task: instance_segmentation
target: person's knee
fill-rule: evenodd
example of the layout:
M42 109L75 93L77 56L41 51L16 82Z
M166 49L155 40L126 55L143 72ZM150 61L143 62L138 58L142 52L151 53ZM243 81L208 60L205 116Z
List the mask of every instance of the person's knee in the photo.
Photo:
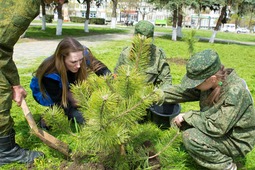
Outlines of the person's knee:
M191 128L186 130L184 131L183 131L182 135L183 143L186 149L189 150L192 148L193 144L194 141L198 140L196 136L197 136L196 133L197 130L195 128Z

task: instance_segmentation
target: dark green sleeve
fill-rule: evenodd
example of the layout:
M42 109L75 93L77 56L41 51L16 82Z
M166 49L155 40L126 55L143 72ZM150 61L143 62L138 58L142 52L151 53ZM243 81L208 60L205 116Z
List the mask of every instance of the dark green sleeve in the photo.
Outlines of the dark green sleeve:
M200 97L200 91L195 89L184 89L179 85L173 85L173 86L162 89L164 92L164 98L165 102L172 103L180 103L184 102L199 101Z
M167 62L165 54L161 49L159 49L159 53L160 57L159 56L158 72L159 74L157 78L157 82L160 82L159 87L160 88L168 87L172 85L172 76L171 76L169 63Z
M129 53L129 48L127 47L125 47L122 51L120 55L119 56L118 60L114 69L114 73L117 73L118 68L122 65L127 64L128 64L128 60L127 62Z
M0 68L3 74L11 85L19 85L19 77L17 69L12 57L13 53L13 48L16 43L20 37L26 30L33 19L39 14L40 0L21 0L17 1L10 0L6 1L0 1L0 9L1 13L0 18L1 23L0 28Z

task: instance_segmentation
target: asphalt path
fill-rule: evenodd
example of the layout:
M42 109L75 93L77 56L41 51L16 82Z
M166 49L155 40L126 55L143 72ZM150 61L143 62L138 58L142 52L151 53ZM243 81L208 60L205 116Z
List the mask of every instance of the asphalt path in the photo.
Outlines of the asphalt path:
M31 65L35 62L38 57L45 56L49 56L53 54L58 44L61 40L62 39L57 39L55 40L44 40L36 41L24 42L15 44L14 49L13 59L15 62L18 68L24 68ZM95 35L82 37L78 37L76 38L80 43L85 45L90 48L110 41L117 40L130 39L132 35L130 34L105 34L103 35Z
M49 56L53 54L58 44L61 40L62 39L57 39L53 40L41 40L39 41L35 40L26 42L18 43L14 46L14 50L13 59L18 67L22 68L30 66L35 62L38 57L45 56ZM90 47L94 47L107 42L115 40L119 40L130 39L132 36L131 32L130 34L112 34L96 35L80 37L76 38L78 41L90 48ZM229 40L215 39L215 43L233 44L246 45L250 45L255 46L255 43L249 42L242 42ZM205 38L201 37L200 36L199 41L209 42L209 38ZM159 33L155 32L155 36L161 36L165 34L166 33Z

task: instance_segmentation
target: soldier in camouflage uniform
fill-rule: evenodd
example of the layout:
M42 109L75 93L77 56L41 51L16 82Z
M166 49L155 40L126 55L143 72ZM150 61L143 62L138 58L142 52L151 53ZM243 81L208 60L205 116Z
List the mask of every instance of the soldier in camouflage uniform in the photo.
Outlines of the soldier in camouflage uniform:
M239 157L244 157L248 152L252 150L255 144L255 114L252 97L243 80L236 73L232 68L225 69L221 63L218 54L211 50L205 50L192 56L189 60L186 66L187 72L182 81L181 85L172 86L171 88L164 90L164 101L170 103L176 103L194 101L199 101L200 107L200 111L188 111L190 112L180 114L173 119L174 123L181 128L186 124L186 127L183 132L183 142L188 152L194 159L197 163L204 167L211 169L229 169L233 170L237 169L234 158Z
M152 43L154 42L152 42L150 47L151 53L150 51L150 56L148 56L150 59L150 63L146 70L145 68L146 79L145 81L150 84L152 83L154 86L161 89L169 87L172 85L172 77L170 73L170 67L167 61L166 60L166 56L162 49L161 49ZM139 35L143 38L153 38L154 34L154 26L151 22L143 20L140 20L135 26L134 36L135 35ZM117 69L122 65L126 65L131 62L130 61L129 57L130 53L132 47L125 47L121 53L118 60L115 68L114 71L115 75L117 73ZM148 110L148 115L144 117L146 122L147 119L151 120L152 118L151 114L160 114L155 110L165 111L164 107L172 107L175 105L170 105L165 103L160 106L155 104L151 106ZM162 114L166 114L170 115L173 113L170 112L166 113L160 113ZM165 127L160 125L164 130ZM168 125L165 126L168 128Z
M15 132L13 128L14 124L13 120L10 114L10 110L12 106L12 99L20 106L21 104L22 98L26 97L26 92L20 84L20 80L16 66L12 58L13 52L13 48L15 44L27 28L32 20L39 14L40 0L0 0L0 62L0 98L1 102L0 109L0 166L6 164L14 162L25 163L32 163L34 159L38 157L43 156L43 153L35 151L31 151L20 148L18 144L16 144L15 139Z
M168 63L166 60L166 56L162 49L159 48L152 43L151 46L151 54L150 58L152 62L150 63L150 67L148 67L145 71L147 76L147 80L145 80L149 83L153 83L156 86L162 88L160 87L170 86L172 83L172 78L170 72L170 68ZM135 26L135 30L134 34L136 35L139 34L147 37L148 38L153 38L154 34L154 25L148 21L143 20L138 22ZM114 72L117 73L117 70L119 66L126 64L128 64L128 58L131 47L125 47L121 53L117 62Z

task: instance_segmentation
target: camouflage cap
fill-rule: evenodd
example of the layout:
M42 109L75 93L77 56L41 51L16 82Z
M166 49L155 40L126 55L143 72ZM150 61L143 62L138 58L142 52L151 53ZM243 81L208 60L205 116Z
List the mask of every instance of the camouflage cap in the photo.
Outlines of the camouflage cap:
M135 30L134 34L140 34L146 36L147 38L152 37L153 37L154 33L154 26L151 22L143 20L139 21L135 26Z
M221 62L218 55L215 51L211 50L204 50L204 51L194 54L189 60L186 66L186 70L187 72L185 76L183 78L181 84L182 87L187 88L193 88L199 85L203 82L208 78L213 75L220 70L221 66Z

